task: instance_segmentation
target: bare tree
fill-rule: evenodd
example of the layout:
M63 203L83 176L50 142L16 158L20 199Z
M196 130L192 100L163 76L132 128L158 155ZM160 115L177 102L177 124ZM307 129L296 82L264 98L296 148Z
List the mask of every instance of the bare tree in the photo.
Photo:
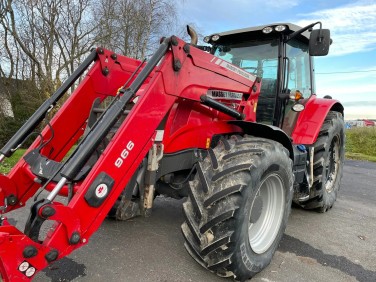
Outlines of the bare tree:
M94 1L86 0L0 0L0 77L2 81L0 95L7 95L14 109L24 109L22 115L15 110L16 122L22 124L29 115L50 95L73 70L81 60L81 57L87 53L96 40L94 31L97 27L96 21L94 21L91 6ZM1 119L1 122L6 122L6 119ZM15 121L9 120L13 124Z
M88 0L73 1L69 0L63 0L63 9L61 12L62 22L56 30L55 33L55 38L60 51L59 66L56 70L56 77L60 77L60 73L65 71L68 76L72 73L88 50L94 46L98 35L95 31L98 29L99 24L92 13L91 4L94 1Z
M32 1L28 0L1 0L2 4L5 8L5 15L0 19L3 32L11 36L14 40L17 47L23 52L22 57L23 61L28 61L30 73L29 78L34 81L47 93L51 93L66 76L70 75L75 67L75 62L80 61L81 56L86 53L95 41L94 31L97 27L92 19L92 10L89 4L91 0L36 0ZM23 69L27 66L23 65Z
M0 0L0 34L4 42L5 51L0 54L0 60L4 61L0 68L0 75L25 79L32 79L44 93L49 93L58 86L63 79L71 74L85 53L92 47L98 45L105 47L124 55L140 59L150 54L156 47L161 36L170 35L171 26L175 26L176 16L176 9L172 0Z
M172 1L166 0L98 0L98 12L97 16L100 20L100 25L97 31L102 35L98 42L102 46L124 55L139 59L143 58L151 53L155 48L158 43L161 36L166 35L167 29L171 26L175 19L175 15L176 11Z

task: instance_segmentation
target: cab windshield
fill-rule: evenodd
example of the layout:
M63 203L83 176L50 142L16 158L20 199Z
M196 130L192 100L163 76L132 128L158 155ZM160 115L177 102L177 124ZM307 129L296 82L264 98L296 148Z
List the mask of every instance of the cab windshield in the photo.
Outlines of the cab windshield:
M278 39L271 39L269 40L262 40L232 43L225 43L222 45L218 45L214 47L214 55L239 67L262 78L277 79L278 67Z

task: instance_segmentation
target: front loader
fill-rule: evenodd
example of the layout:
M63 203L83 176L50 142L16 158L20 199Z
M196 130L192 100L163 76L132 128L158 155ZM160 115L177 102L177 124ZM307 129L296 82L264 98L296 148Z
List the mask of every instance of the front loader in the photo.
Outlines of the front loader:
M122 56L101 48L95 49L64 84L45 102L0 151L0 161L11 156L37 129L42 122L47 125L8 175L0 175L0 270L3 281L29 281L39 271L87 243L106 217L125 220L138 215L150 216L155 196L163 195L179 199L187 196L183 208L185 219L182 228L186 249L199 264L221 276L230 276L242 281L255 275L269 264L283 234L293 201L305 208L323 212L333 207L342 174L344 150L343 107L337 100L316 98L314 84L313 56L327 55L331 41L329 31L322 28L311 30L316 23L303 28L290 24L278 24L214 34L204 39L212 46L198 46L194 31L189 28L193 41L189 44L174 36L162 40L159 48L147 63ZM5 214L19 208L28 209L29 215L23 231L10 224ZM59 100L80 77L85 77L53 117L49 118Z

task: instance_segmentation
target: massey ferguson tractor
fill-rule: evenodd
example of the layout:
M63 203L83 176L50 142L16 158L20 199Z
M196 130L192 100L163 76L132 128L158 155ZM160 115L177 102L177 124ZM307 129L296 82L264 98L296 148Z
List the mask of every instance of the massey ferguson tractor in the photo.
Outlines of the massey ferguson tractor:
M304 208L325 212L333 206L339 189L344 157L344 138L343 105L329 97L321 99L315 95L313 57L327 55L331 43L330 32L318 22L302 28L292 24L275 24L214 34L205 38L206 46L197 45L197 34L188 27L192 42L188 43L174 36L161 39L160 47L146 63L116 54L102 48L93 49L88 57L51 97L47 99L0 151L0 161L8 158L32 136L36 139L8 175L0 175L0 268L3 281L29 281L41 270L86 244L105 218L125 220L138 215L149 216L156 196L161 195L179 199L187 197L183 207L185 221L181 227L187 251L199 264L218 275L244 281L262 270L270 263L284 232L293 201ZM22 207L28 211L28 218L23 231L10 224L4 214ZM56 110L57 101L79 81L81 81L65 102ZM48 231L43 228L49 222Z

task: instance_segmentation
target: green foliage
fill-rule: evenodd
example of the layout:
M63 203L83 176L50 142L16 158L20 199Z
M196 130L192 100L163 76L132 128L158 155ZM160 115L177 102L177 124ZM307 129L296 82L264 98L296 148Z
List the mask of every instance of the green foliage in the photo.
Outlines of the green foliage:
M14 117L6 117L0 111L0 147L3 147L5 144L14 134L28 119L43 102L45 99L37 88L32 82L23 80L0 78L0 95L6 95L12 106ZM29 145L32 140L28 140L25 145Z
M11 169L18 161L24 153L25 153L26 149L19 149L9 158L5 158L3 162L1 163L0 164L0 173L5 174L9 173L9 172Z
M353 159L367 160L376 162L376 127L358 127L346 130L346 157Z

